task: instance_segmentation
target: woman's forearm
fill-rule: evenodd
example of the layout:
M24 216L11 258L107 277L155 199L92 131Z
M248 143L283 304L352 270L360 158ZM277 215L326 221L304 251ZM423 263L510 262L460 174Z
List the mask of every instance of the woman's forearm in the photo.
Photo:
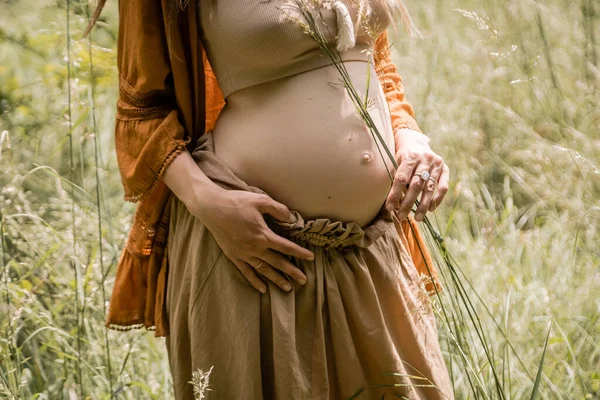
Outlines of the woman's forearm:
M163 181L180 200L186 205L188 209L203 209L205 204L216 201L218 194L224 190L207 177L201 169L200 169L191 155L188 151L183 151L173 159L167 167L162 177Z

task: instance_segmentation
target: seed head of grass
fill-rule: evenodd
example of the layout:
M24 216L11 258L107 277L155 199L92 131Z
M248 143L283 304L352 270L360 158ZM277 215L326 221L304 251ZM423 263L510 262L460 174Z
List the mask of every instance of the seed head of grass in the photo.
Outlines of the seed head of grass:
M205 372L200 369L192 372L192 380L188 381L193 385L193 392L195 400L201 400L206 398L206 392L211 390L209 387L209 378L214 366L212 366L209 370Z

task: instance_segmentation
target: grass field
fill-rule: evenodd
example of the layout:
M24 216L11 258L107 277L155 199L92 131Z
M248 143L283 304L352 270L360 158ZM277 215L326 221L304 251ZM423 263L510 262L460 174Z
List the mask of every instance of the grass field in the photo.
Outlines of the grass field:
M452 282L451 270L441 266L448 290L433 302L440 313L440 338L455 382L457 399L530 399L535 388L540 399L600 399L600 42L600 5L594 0L423 0L406 2L423 38L394 37L394 56L422 130L432 138L431 147L443 156L451 171L451 188L442 206L428 218L443 236L479 319L477 330L467 318ZM86 2L64 0L0 0L0 209L2 241L0 263L0 398L17 399L110 398L111 388L116 399L172 398L168 365L162 339L155 339L151 331L117 332L104 330L105 306L111 292L116 263L128 231L135 205L124 202L114 151L113 131L117 86L115 60L116 0L109 0L101 24L92 32L92 42L80 37L87 20ZM451 311L448 319L441 318L442 306Z

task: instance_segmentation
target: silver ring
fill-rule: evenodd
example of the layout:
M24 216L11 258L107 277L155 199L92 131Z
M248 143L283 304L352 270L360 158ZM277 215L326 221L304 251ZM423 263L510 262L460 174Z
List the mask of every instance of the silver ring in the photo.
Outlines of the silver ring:
M257 266L253 266L254 269L257 270L262 266L264 262L263 261L262 259L259 264Z
M423 172L415 173L415 175L420 175L421 179L425 181L429 179L430 179L430 173L427 171L421 171Z

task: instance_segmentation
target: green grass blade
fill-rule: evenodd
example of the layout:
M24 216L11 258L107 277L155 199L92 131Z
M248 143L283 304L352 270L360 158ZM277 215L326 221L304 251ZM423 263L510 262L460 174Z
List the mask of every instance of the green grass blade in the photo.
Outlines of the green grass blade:
M535 400L539 391L539 385L541 380L544 362L548 343L552 325L552 323L550 323L547 334L541 358L533 388L530 400Z

